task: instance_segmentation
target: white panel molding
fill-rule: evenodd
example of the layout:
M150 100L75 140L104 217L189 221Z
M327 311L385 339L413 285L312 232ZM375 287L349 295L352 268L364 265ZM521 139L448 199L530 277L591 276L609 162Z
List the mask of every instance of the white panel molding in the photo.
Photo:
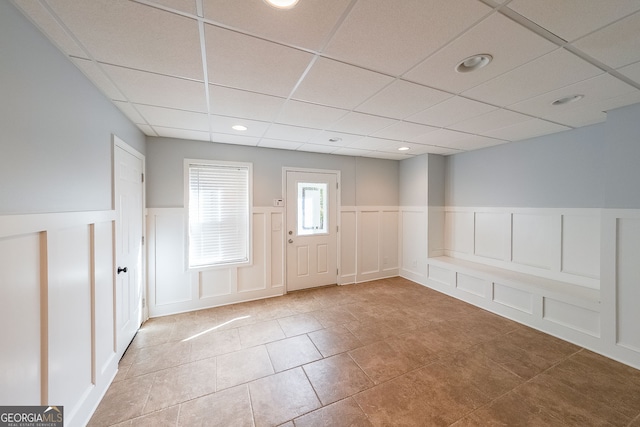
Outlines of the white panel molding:
M599 265L600 243L599 232L601 209L524 208L500 207L444 207L445 223L445 247L443 255L541 277L595 289L600 287L599 267L593 265Z
M86 424L117 373L117 363L114 332L113 292L115 281L113 253L115 210L0 216L0 276L7 285L0 290L0 294L13 293L19 285L22 299L11 299L22 305L17 319L13 310L4 310L0 315L0 321L4 324L20 325L20 338L24 343L14 355L34 368L30 374L21 377L23 389L12 389L12 395L3 397L3 402L18 405L45 405L53 401L68 408L65 412L65 423L70 426ZM28 271L29 275L17 275L16 269ZM19 255L19 259L14 259L11 254Z
M357 226L358 214L355 206L341 206L340 215L339 247L340 253L338 266L339 270L338 283L339 285L356 283L357 271Z
M399 253L398 257L399 271L402 276L417 282L421 282L427 279L427 266L426 261L429 241L428 236L428 211L426 207L422 206L399 206L398 223Z
M357 245L356 256L356 283L397 276L399 273L398 256L389 261L389 255L384 249L390 245L398 248L398 214L399 210L397 206L357 206L356 211L356 230ZM385 265L385 255L388 259Z
M149 285L149 312L151 317L162 316L275 296L283 295L284 259L283 260L284 234L282 225L283 207L253 207L252 214L253 221L252 234L253 262L250 266L192 270L188 270L185 263L186 243L186 210L182 208L148 208L147 226L148 230Z

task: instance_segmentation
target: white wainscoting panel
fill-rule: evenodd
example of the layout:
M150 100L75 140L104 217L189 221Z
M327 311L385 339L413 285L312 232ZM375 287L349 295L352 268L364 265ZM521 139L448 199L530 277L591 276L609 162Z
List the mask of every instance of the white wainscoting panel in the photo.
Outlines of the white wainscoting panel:
M186 211L182 208L158 208L148 209L148 223L149 291L149 312L151 317L166 315L280 295L283 293L284 262L283 257L284 240L283 223L283 208L254 207L252 219L252 265L248 266L197 270L186 269Z
M502 285L498 283L494 283L493 288L493 301L504 306L510 307L528 314L533 314L534 295L525 291L511 287Z
M500 212L475 212L475 219L474 252L477 256L509 261L510 258L511 246L510 232L511 228L511 217L508 213Z
M399 258L399 262L403 277L418 281L422 281L426 280L427 270L426 262L427 242L427 216L425 208L417 207L404 207L400 207L399 220L400 245L401 251Z
M563 215L562 220L562 271L571 274L598 279L600 278L600 218L597 216L575 215Z
M596 337L600 337L600 313L586 308L556 300L551 298L546 297L544 300L544 319L588 334Z
M0 398L5 404L24 405L63 405L65 409L65 426L82 426L86 424L117 372L117 362L115 350L113 297L115 282L113 250L115 211L95 211L46 214L0 216L0 299L6 303L0 314L0 323L6 326L0 332L1 342L8 343L0 354L0 363L3 367L0 377Z
M472 254L474 245L473 239L474 235L474 216L473 212L457 211L445 211L445 233L444 237L446 250L463 254Z
M442 206L428 206L428 216L426 220L428 224L428 245L427 249L428 253L428 257L444 256L445 246L445 208Z
M357 269L356 259L357 255L357 211L355 207L346 207L342 206L340 214L340 230L339 237L340 245L339 284L355 283L356 279Z
M482 279L464 274L458 273L456 277L456 287L461 290L474 295L484 298L487 296L490 283Z
M16 236L0 237L0 299L2 306L0 317L3 326L0 330L0 340L2 344L0 378L0 400L5 405L24 405L39 404L41 397L42 376L41 367L41 344L40 275L41 271L40 248L40 233L32 233Z
M516 263L538 268L557 271L560 270L559 264L561 247L560 232L560 217L549 214L513 214L512 225L512 261Z
M398 257L397 253L398 245L398 207L370 207L357 207L356 225L357 229L356 235L358 241L356 255L356 263L357 267L356 282L361 282L394 276L398 275Z
M441 268L434 265L428 265L428 279L432 280L445 285L452 286L455 281L455 272L450 270Z
M616 235L617 245L616 250L617 258L615 275L616 279L616 299L615 297L617 341L618 345L640 353L640 222L640 217L624 218L617 218Z

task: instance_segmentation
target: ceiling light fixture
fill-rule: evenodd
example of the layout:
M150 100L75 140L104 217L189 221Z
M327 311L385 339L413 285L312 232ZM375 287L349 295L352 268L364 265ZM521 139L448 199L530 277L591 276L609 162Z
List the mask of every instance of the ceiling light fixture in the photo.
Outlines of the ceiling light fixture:
M493 57L489 54L478 54L467 58L462 61L456 65L455 70L460 73L465 73L475 71L486 66L492 61Z
M300 0L264 0L267 4L273 7L280 9L290 9L294 7L298 2Z
M246 126L242 125L233 125L232 128L233 129L237 131L246 131L248 128Z
M399 151L407 151L411 148L404 146L403 147L399 147L398 150Z
M556 106L563 105L575 102L580 100L584 98L584 95L580 94L576 94L578 95L573 95L561 98L558 99L552 102L552 105Z
M342 140L342 138L338 137L331 137L333 138L329 138L328 141L334 143L341 142Z

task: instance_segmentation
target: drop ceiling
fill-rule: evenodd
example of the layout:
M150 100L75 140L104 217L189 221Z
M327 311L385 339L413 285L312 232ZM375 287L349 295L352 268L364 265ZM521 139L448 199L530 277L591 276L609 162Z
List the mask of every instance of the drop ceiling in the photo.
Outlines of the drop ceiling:
M447 155L563 131L604 121L608 110L640 102L640 0L453 0L300 0L295 9L278 10L259 0L14 0L17 6L123 113L147 135L292 150L392 159L402 159L426 153ZM454 70L459 61L476 54L491 54L493 62L473 72L459 73ZM583 94L581 101L552 106L556 99ZM246 132L231 129L239 123L247 127Z

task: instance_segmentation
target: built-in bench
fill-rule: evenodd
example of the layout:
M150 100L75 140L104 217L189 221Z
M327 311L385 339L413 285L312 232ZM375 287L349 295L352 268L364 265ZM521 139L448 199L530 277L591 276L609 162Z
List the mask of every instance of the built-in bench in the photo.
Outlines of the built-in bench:
M427 285L438 290L489 310L537 328L569 338L576 332L594 337L600 337L601 294L599 290L573 284L478 263L445 256L428 258ZM564 334L565 329L570 333Z

